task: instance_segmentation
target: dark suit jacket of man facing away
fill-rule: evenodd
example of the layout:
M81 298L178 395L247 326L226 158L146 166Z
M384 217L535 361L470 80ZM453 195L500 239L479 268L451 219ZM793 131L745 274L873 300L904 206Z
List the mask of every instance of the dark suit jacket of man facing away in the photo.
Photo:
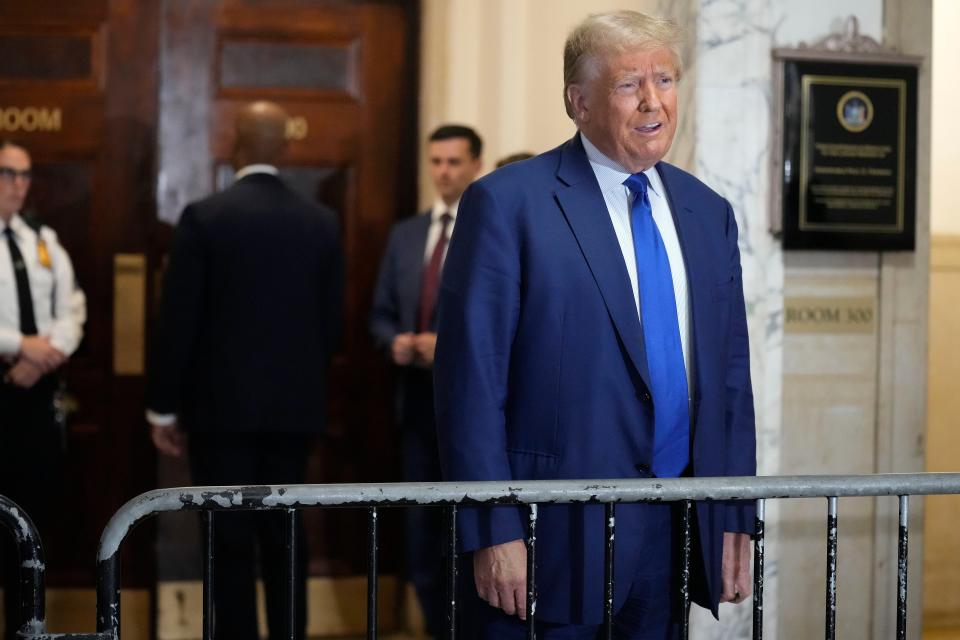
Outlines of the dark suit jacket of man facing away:
M600 189L578 135L563 145L533 159L506 166L476 182L464 193L441 284L435 381L438 434L445 481L649 477L652 461L653 411L642 330L623 257ZM699 477L755 474L755 438L746 323L736 225L730 205L694 177L662 161L656 165L668 195L686 265L690 299L693 384L691 447L693 473ZM537 553L537 618L553 622L595 625L601 621L604 547L603 506L541 506ZM716 613L719 596L723 531L746 532L754 528L751 506L702 502L696 506L705 588L696 599ZM461 548L466 552L524 537L526 519L515 507L462 510L460 517ZM631 533L643 526L630 504L617 506L616 569L616 608L625 601L627 588L638 569L640 552Z
M343 284L343 259L336 218L331 211L299 196L274 175L255 173L242 178L227 189L187 207L177 227L166 278L148 388L148 408L159 414L177 413L179 425L189 432L278 433L318 434L324 425L327 366L341 331Z

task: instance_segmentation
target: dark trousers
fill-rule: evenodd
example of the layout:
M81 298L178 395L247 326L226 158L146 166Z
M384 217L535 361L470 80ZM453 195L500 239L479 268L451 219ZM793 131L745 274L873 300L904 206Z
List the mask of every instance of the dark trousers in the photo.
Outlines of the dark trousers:
M404 509L406 548L406 577L414 585L423 613L426 632L434 638L442 637L445 621L445 597L443 577L445 563L443 551L442 522L442 509L438 507L409 507ZM404 400L401 418L401 438L403 481L438 483L442 480L434 416L432 370L410 368L404 375Z
M616 535L638 535L642 537L644 553L632 580L626 602L613 614L614 638L621 640L675 640L679 638L679 629L682 612L679 600L679 579L680 549L678 536L681 530L677 510L672 504L645 504L641 507L649 513L644 516L642 531L628 532L618 530ZM463 617L459 626L463 631L460 638L474 640L521 640L526 638L526 625L516 616L509 616L481 601L472 587L473 577L472 554L465 554L462 563L462 581L471 584L461 584L460 592L468 594ZM601 637L601 624L579 625L536 620L537 637L546 640L594 640Z
M215 515L214 538L214 621L217 637L239 640L258 640L255 599L258 553L260 573L264 584L269 639L286 637L288 613L285 587L288 565L285 549L286 529L283 512L219 511ZM190 434L189 444L193 481L200 485L243 485L300 484L305 481L307 455L312 440L308 436L284 434L202 434ZM297 588L295 638L304 638L306 626L307 541L302 521L298 519L296 571Z
M59 493L62 458L62 436L54 418L53 398L59 382L56 376L46 376L31 389L22 390L0 381L0 492L15 502L31 517L38 529L42 540L54 521ZM2 556L0 582L3 586L5 614L4 637L8 640L14 640L16 631L23 622L20 618L19 564L17 550L11 534L0 529L0 552ZM5 371L0 370L0 380Z
M444 562L442 530L442 507L408 507L404 509L406 546L406 576L414 586L423 612L427 634L435 638L441 637L445 619L444 603L445 599L443 576ZM440 474L436 438L433 433L405 432L402 437L404 481L440 483Z

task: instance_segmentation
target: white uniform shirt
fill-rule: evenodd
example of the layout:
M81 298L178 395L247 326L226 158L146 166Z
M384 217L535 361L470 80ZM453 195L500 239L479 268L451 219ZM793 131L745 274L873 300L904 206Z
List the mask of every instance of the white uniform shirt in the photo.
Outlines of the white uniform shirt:
M589 160L600 187L619 243L630 280L638 316L642 319L638 286L637 266L630 219L630 211L634 195L623 183L631 174L618 163L607 157L581 133L580 135ZM673 283L680 335L689 389L691 381L688 289L685 265L674 221L663 183L654 166L643 172L649 180L648 194L654 220L661 235L669 261Z
M52 229L42 226L39 234L16 213L9 222L16 244L23 258L28 276L38 334L49 339L52 346L69 357L76 349L83 335L83 325L86 319L86 303L84 294L76 285L71 260ZM23 336L20 331L20 317L16 278L5 233L6 225L0 220L0 359L13 360L19 352ZM45 246L51 264L47 266L41 262L40 239Z
M440 236L442 225L441 216L446 213L450 215L452 219L448 222L446 234L448 239L451 237L456 221L457 213L459 205L459 199L448 207L439 197L435 202L429 214L431 217L431 221L428 231L424 256L424 264L429 263ZM445 260L447 250L449 247L449 242L441 259L441 266Z

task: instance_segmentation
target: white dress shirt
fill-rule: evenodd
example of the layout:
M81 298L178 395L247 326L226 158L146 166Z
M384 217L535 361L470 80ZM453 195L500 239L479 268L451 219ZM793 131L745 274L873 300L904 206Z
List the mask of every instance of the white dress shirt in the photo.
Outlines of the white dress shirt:
M280 173L276 166L262 163L258 163L244 166L235 173L234 180L239 180L249 175L257 173L263 173L276 176Z
M86 303L84 294L76 285L71 260L52 229L42 225L39 234L18 215L14 214L9 223L16 245L22 255L27 272L38 334L49 339L51 345L66 356L71 355L77 348L83 335L83 325L86 319ZM0 221L0 359L13 360L19 353L23 336L20 330L20 317L16 278L5 233L7 225ZM49 267L41 261L41 241L49 257Z
M443 200L438 198L434 203L430 212L431 222L428 231L424 256L424 264L428 264L439 239L442 226L441 216L446 212L452 219L448 222L446 234L448 239L452 236L453 229L455 225L459 203L459 199L449 206L444 203ZM447 250L449 247L449 242L441 259L441 266L445 260Z
M622 183L631 175L625 168L606 156L581 133L580 135L589 160L603 195L627 269L638 314L642 322L635 251L630 220L630 212L634 194ZM689 337L689 312L687 279L685 265L674 221L662 181L654 166L643 172L649 180L648 194L654 220L662 238L670 265L677 311L679 330L689 389L691 380Z
M247 176L254 174L267 174L275 176L279 175L279 171L277 167L273 165L262 163L255 163L240 168L234 175L234 181L240 180ZM174 425L177 420L177 414L161 414L148 409L145 411L146 419L150 425L160 427L169 427Z

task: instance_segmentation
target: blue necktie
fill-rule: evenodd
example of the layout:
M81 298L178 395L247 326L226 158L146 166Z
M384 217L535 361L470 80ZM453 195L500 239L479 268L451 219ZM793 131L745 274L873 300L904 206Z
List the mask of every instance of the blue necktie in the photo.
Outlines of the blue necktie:
M654 410L654 449L652 467L656 477L678 477L689 463L689 406L687 381L671 270L665 247L653 217L648 192L648 178L644 173L638 173L630 176L624 183L634 195L631 211L631 227L636 258L642 323Z

